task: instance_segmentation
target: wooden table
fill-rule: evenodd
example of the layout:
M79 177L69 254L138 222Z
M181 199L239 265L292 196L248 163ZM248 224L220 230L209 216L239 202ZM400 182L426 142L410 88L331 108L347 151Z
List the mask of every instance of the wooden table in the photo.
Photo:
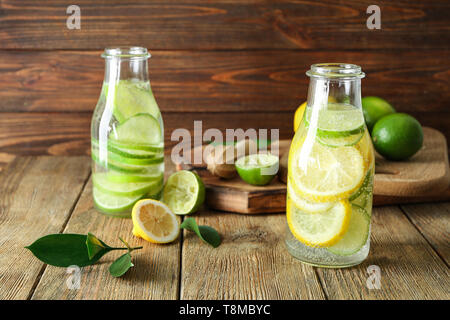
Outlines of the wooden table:
M18 157L4 169L0 176L0 299L450 299L449 264L450 257L449 236L449 223L450 203L441 203L379 207L374 208L370 252L369 258L357 267L342 269L323 269L304 265L290 256L284 246L285 218L284 214L252 215L241 215L224 212L215 212L204 208L194 215L199 224L210 225L219 231L223 239L222 245L215 249L205 244L190 232L184 232L177 242L166 245L155 245L131 236L132 225L130 219L112 219L94 211L91 194L90 161L87 157ZM123 236L133 245L143 245L144 249L134 253L134 267L123 278L114 278L108 274L108 266L119 254L112 253L101 259L98 264L81 269L80 289L68 289L66 282L70 276L65 269L45 265L24 248L43 235L60 232L67 233L84 233L91 232L112 245L119 244L118 236ZM381 271L381 289L368 289L366 282L369 276L367 269L370 265L378 265Z

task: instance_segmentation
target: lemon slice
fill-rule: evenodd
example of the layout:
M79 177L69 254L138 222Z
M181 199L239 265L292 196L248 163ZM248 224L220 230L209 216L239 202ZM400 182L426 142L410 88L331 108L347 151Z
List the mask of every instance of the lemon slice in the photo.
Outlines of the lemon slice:
M334 202L346 198L352 194L360 187L364 180L365 176L365 164L361 153L357 148L351 147L329 148L313 141L309 146L307 138L303 144L297 144L290 154L288 168L289 174L294 191L300 196L314 202Z
M292 187L292 183L288 180L290 180L288 177L287 187L288 193L294 204L298 209L305 211L309 213L317 213L326 211L330 209L334 204L335 203L329 202L312 202L302 198L298 196L295 192Z
M348 227L351 214L351 207L348 201L344 200L338 202L328 210L320 213L311 214L299 209L294 205L292 200L288 197L287 202L287 220L289 228L296 239L309 246L314 247L326 247L336 244L346 232Z
M173 241L178 237L180 228L178 219L166 205L159 201L150 199L145 199L137 202L133 208L132 212L133 230L133 234L136 236L153 243L168 243Z
M364 246L367 241L369 234L370 218L365 209L355 205L352 205L352 212L347 232L345 234L337 243L326 249L329 251L337 255L345 256L355 254Z

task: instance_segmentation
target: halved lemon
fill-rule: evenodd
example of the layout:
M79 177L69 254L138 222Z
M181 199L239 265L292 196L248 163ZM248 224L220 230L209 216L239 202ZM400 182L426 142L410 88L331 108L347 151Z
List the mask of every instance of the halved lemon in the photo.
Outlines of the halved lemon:
M163 203L159 201L150 199L145 199L137 202L134 206L132 211L133 233L136 236L153 243L168 243L173 241L178 237L180 228L178 219L172 211Z
M299 143L291 150L288 167L289 176L294 190L301 197L314 202L335 202L339 200L347 198L357 190L363 183L365 176L365 165L363 157L360 151L354 147L329 148L314 141L308 141L307 137L302 144Z
M309 246L314 247L326 247L331 246L337 243L347 231L351 214L351 206L347 200L339 201L328 210L320 213L311 214L299 209L294 205L292 200L288 196L287 201L287 220L289 228L296 239Z

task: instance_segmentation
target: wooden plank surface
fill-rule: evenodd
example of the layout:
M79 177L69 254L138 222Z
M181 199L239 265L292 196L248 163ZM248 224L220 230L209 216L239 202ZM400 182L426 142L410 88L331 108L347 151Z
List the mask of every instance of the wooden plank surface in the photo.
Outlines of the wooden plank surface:
M450 203L446 203L423 204L407 205L402 205L401 208L423 236L425 237L430 244L436 251L441 258L446 262L448 267L450 263Z
M254 0L244 2L236 0L207 1L199 0L183 0L156 2L141 0L125 3L119 0L99 1L78 0L77 4L81 10L81 30L69 30L66 26L66 9L70 4L65 1L57 0L46 1L38 6L31 0L3 0L0 7L0 48L53 49L65 48L98 49L117 43L124 45L140 44L150 48L175 49L196 49L203 50L222 49L299 48L354 49L358 50L378 48L381 42L385 48L410 48L412 43L418 48L446 48L449 41L448 17L449 3L443 0L419 1L397 1L381 0L376 3L381 8L382 30L367 30L366 21L369 16L365 10L374 3L368 0L343 2L330 0L320 2L308 1L273 1Z
M362 82L362 94L380 96L390 101L397 110L420 116L419 120L429 125L442 123L440 127L450 126L449 111L446 101L450 100L449 83L450 62L447 58L450 54L450 49L429 51L419 50L383 50L372 51L345 51L341 50L311 51L284 50L242 51L152 51L152 57L149 61L149 75L155 96L162 112L253 112L294 111L299 104L306 100L309 80L305 73L313 63L335 61L349 62L361 65L367 76ZM0 53L0 111L17 112L92 112L98 100L104 75L104 60L100 57L101 51L27 51L7 50ZM429 118L423 118L421 113L432 113L440 116L440 121L430 122Z
M158 299L176 299L178 295L178 288L180 269L180 241L165 245L156 245L137 238L132 235L132 221L129 219L111 218L99 213L93 208L92 193L92 179L90 179L63 233L84 233L91 232L111 246L120 246L119 236L125 239L132 246L141 246L145 248L133 252L132 259L135 266L123 277L117 278L110 276L108 269L110 264L124 252L115 252L105 255L96 265L84 267L81 272L80 288L69 290L66 283L69 276L64 268L47 266L31 299L124 299L135 300ZM84 160L89 163L88 157Z
M326 294L329 299L441 299L446 300L450 299L450 279L449 269L397 206L374 208L372 218L371 250L367 259L360 266L344 269L324 269L318 268L317 271ZM369 277L367 268L372 265L380 267L381 283L380 289L368 289L366 282ZM440 223L448 223L448 215L440 217Z
M37 283L43 269L44 264L37 259L24 247L31 244L40 237L50 233L58 233L62 231L82 190L90 171L90 164L85 157L29 157L15 159L0 176L0 284L0 300L7 299L27 299Z
M181 291L180 299L319 299L324 299L324 295L313 268L302 264L291 257L285 248L283 235L286 227L285 216L280 214L245 216L227 213L221 213L204 209L193 216L197 221L199 225L208 225L218 230L222 238L222 243L219 248L214 248L202 242L193 233L185 231L183 235Z

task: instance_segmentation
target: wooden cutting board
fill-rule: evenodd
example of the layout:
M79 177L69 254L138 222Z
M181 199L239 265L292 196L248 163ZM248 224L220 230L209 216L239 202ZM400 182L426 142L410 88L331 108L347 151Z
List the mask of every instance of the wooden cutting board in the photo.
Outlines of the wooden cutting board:
M417 154L407 161L396 162L388 161L377 154L376 159L376 170L374 182L374 205L394 204L450 200L450 175L448 158L447 143L443 134L432 128L424 127L424 144L422 148ZM280 212L285 211L286 194L285 174L281 166L279 175L268 186L253 186L246 183L238 177L228 180L222 179L212 175L206 169L205 163L194 168L182 166L182 168L194 169L202 178L205 184L207 193L206 202L210 208L246 214ZM289 150L290 140L281 140L279 144L280 161Z

